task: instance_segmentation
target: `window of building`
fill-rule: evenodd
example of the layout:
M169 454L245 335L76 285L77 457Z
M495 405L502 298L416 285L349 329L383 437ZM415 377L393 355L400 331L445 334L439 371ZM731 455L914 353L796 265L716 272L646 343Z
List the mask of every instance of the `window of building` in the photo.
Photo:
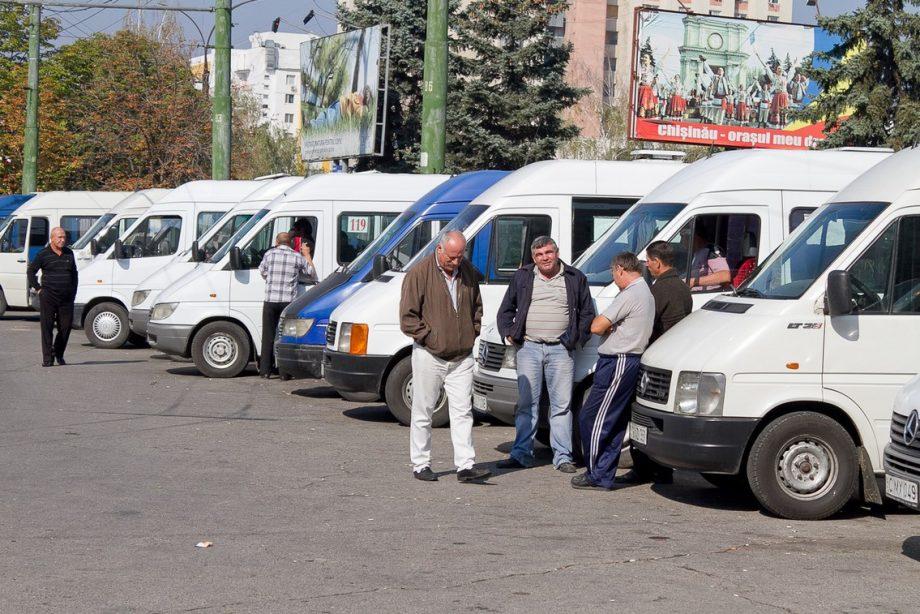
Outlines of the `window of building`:
M741 19L746 19L747 17L748 16L744 13L736 13L736 17L740 18Z
M295 75L286 75L286 85L291 86L295 85Z
M717 16L721 15L721 10L710 10L708 15Z
M267 104L263 104L262 107L264 109L268 109L268 105Z
M769 15L767 18L767 20L773 22L777 22L779 21L779 17L774 15Z
M614 19L618 17L618 5L614 4L607 4L607 10L606 15L607 19Z
M608 30L605 35L605 44L610 45L617 45L617 32Z
M287 114L284 114L284 123L287 124L292 124L294 119L294 118L293 114L289 113L285 113Z
M292 104L294 103L294 94L286 94L285 97L285 103Z

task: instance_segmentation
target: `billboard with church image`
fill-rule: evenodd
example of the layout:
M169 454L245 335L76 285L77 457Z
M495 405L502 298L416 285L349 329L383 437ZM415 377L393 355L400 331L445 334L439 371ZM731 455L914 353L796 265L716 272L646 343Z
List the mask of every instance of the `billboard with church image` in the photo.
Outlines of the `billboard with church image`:
M638 139L718 146L799 149L810 148L824 136L824 125L798 122L793 119L793 111L810 103L819 92L801 71L802 62L815 50L815 28L805 25L768 22L638 8L636 12L635 43L630 108L631 137Z

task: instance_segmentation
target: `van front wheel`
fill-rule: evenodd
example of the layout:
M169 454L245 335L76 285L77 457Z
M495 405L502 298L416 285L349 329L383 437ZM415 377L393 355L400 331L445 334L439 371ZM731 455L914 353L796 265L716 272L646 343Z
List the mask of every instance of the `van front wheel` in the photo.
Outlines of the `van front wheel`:
M856 493L859 473L856 445L847 431L835 420L827 416L811 412L795 412L780 417L766 426L753 443L746 466L748 482L755 497L768 511L781 517L799 520L817 520L829 517L842 509Z
M405 357L397 363L389 373L384 389L384 398L391 413L401 424L409 426L411 418L412 392L412 370L411 355ZM448 402L442 390L432 417L432 427L445 427L449 422Z
M229 378L238 376L246 367L249 361L251 353L251 347L248 336L242 328L234 323L217 321L207 324L200 329L195 335L192 342L191 353L195 365L201 373L207 377L216 378Z
M127 340L130 332L128 321L128 314L125 308L115 302L103 302L92 307L85 316L84 327L86 337L93 346L105 349L115 349L123 347Z

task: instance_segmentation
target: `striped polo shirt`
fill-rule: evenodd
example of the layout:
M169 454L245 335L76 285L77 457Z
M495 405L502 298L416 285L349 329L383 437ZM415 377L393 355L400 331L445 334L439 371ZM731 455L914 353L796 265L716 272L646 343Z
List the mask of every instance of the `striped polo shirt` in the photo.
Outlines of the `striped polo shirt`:
M553 277L548 279L543 276L535 265L532 299L527 315L525 330L525 339L530 341L556 343L568 327L569 315L565 282L563 272L563 266L560 262L559 271Z

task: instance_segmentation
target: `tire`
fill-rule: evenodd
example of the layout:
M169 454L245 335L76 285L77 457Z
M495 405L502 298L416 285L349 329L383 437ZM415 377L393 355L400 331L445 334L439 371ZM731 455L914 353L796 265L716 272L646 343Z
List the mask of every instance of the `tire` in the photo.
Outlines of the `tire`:
M127 341L130 333L127 310L119 304L114 302L102 302L92 307L86 314L84 320L84 331L87 338L93 346L105 349L117 349L123 347Z
M0 316L4 315L4 314L8 307L8 304L5 298L5 295L2 289L0 289Z
M799 520L817 520L829 517L842 509L857 492L859 472L857 448L849 433L835 420L827 416L811 412L794 412L780 417L766 426L753 443L746 466L747 477L751 490L759 503L771 513L784 518Z
M408 426L411 418L411 392L412 376L411 355L405 357L396 364L388 375L384 388L384 399L391 413L402 424ZM446 395L442 393L432 417L432 427L443 427L449 423L449 415Z
M701 477L714 487L739 493L750 494L750 489L747 480L746 475L742 474L736 474L732 475L726 474L700 473Z
M212 378L228 378L235 377L244 371L250 360L252 350L248 335L240 326L231 322L218 321L206 324L195 334L192 341L191 352L194 364L203 375Z

